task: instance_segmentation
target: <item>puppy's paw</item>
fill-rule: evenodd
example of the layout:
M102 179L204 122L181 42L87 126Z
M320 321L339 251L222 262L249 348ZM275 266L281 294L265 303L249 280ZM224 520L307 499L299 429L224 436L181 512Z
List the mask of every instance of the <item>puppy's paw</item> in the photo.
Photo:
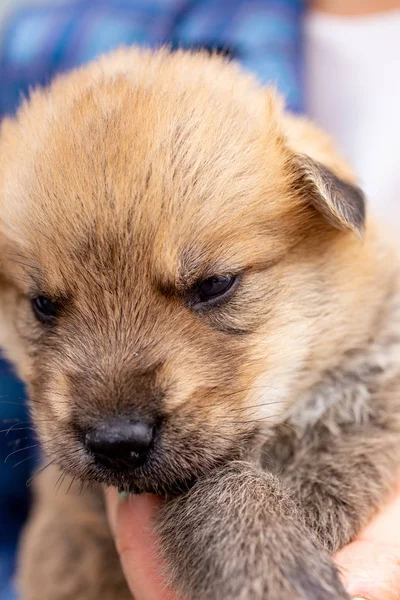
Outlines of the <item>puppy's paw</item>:
M318 545L303 524L301 516L288 494L283 491L277 478L269 474L260 472L246 463L233 463L198 482L187 494L170 502L163 510L157 524L167 565L169 569L168 575L174 584L186 598L198 600L218 600L226 597L232 600L344 600L348 597L328 556Z

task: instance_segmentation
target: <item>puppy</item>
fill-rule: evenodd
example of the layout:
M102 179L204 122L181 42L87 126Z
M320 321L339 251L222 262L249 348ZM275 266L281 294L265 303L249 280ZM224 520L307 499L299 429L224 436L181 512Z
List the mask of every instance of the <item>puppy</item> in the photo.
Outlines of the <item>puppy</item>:
M48 89L34 91L14 118L3 121L0 139L1 302L1 344L27 385L32 413L45 455L43 471L37 478L36 503L22 543L19 580L23 600L125 600L131 597L123 579L104 515L101 484L134 493L150 492L169 496L156 524L169 577L184 598L195 600L335 600L348 598L329 555L351 540L389 495L399 475L400 431L400 321L399 262L395 250L365 210L364 199L347 165L334 153L327 138L306 121L284 113L279 98L223 59L194 53L125 49L57 79ZM68 494L53 491L61 473L70 481ZM90 490L80 496L73 481L92 483Z

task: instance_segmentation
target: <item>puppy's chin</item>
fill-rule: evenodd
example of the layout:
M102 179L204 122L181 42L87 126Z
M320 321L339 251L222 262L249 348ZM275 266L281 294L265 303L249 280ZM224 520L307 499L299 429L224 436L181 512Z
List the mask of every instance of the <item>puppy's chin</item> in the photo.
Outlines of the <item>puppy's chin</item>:
M208 462L207 466L193 460L191 466L183 465L178 457L156 457L145 462L142 466L135 468L112 469L97 464L90 459L76 462L72 462L65 457L61 457L56 461L59 467L75 479L80 480L85 483L100 484L133 494L143 494L148 493L166 496L176 496L188 491L200 477L205 476L216 468L230 461L243 458L243 452L237 448L216 457Z
M198 478L197 477L187 478L188 479L177 480L168 486L165 482L160 485L160 482L143 479L139 479L133 480L129 485L122 485L116 486L120 492L125 492L136 495L145 494L154 494L169 497L176 497L189 490L196 482Z
M172 479L162 476L160 477L143 469L132 470L131 472L109 472L100 468L89 480L104 484L109 487L116 487L119 491L123 491L132 494L154 494L166 496L177 496L189 490L200 476L206 474L200 471L183 474L178 478Z

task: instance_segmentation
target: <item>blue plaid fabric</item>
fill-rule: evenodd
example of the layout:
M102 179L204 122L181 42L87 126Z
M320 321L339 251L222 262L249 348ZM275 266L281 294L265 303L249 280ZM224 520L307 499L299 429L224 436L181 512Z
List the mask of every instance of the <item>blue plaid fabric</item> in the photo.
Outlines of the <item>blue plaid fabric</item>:
M303 0L193 0L144 0L140 2L133 0L71 0L63 4L51 4L22 9L10 18L4 28L0 49L0 115L14 110L22 94L27 94L29 86L47 83L55 73L84 63L101 53L122 44L143 44L154 47L163 44L182 47L202 46L227 50L247 68L258 75L262 82L275 82L287 98L289 106L294 110L301 110L303 106L301 79L301 35L300 18Z
M0 29L0 117L14 112L23 95L27 95L30 87L39 84L46 84L56 73L84 63L102 53L120 45L140 44L152 47L168 44L174 48L204 47L229 53L264 83L274 82L285 96L290 109L297 112L303 109L302 65L301 56L301 18L304 0L153 0L69 0L62 3L49 0L45 5L23 7L11 14ZM23 388L4 363L0 361L0 429L8 430L0 435L0 600L16 599L10 577L14 569L15 548L18 532L28 510L29 496L26 484L35 461L35 449L29 424L23 397Z
M0 361L0 505L0 600L14 600L15 596L12 587L11 577L15 567L15 559L16 541L22 524L26 518L29 506L29 489L26 485L35 462L35 442L30 430L26 407L24 400L24 390L22 385L15 377L5 361Z

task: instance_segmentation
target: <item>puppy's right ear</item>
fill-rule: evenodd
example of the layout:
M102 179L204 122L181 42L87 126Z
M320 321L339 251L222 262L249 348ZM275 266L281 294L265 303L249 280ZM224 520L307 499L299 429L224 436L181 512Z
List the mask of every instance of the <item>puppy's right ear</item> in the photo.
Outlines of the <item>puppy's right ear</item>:
M359 187L342 179L322 164L315 161L307 156L295 156L295 162L298 175L297 182L299 190L305 201L315 208L330 225L341 230L349 230L355 233L358 237L362 238L364 232L366 213L365 197Z

